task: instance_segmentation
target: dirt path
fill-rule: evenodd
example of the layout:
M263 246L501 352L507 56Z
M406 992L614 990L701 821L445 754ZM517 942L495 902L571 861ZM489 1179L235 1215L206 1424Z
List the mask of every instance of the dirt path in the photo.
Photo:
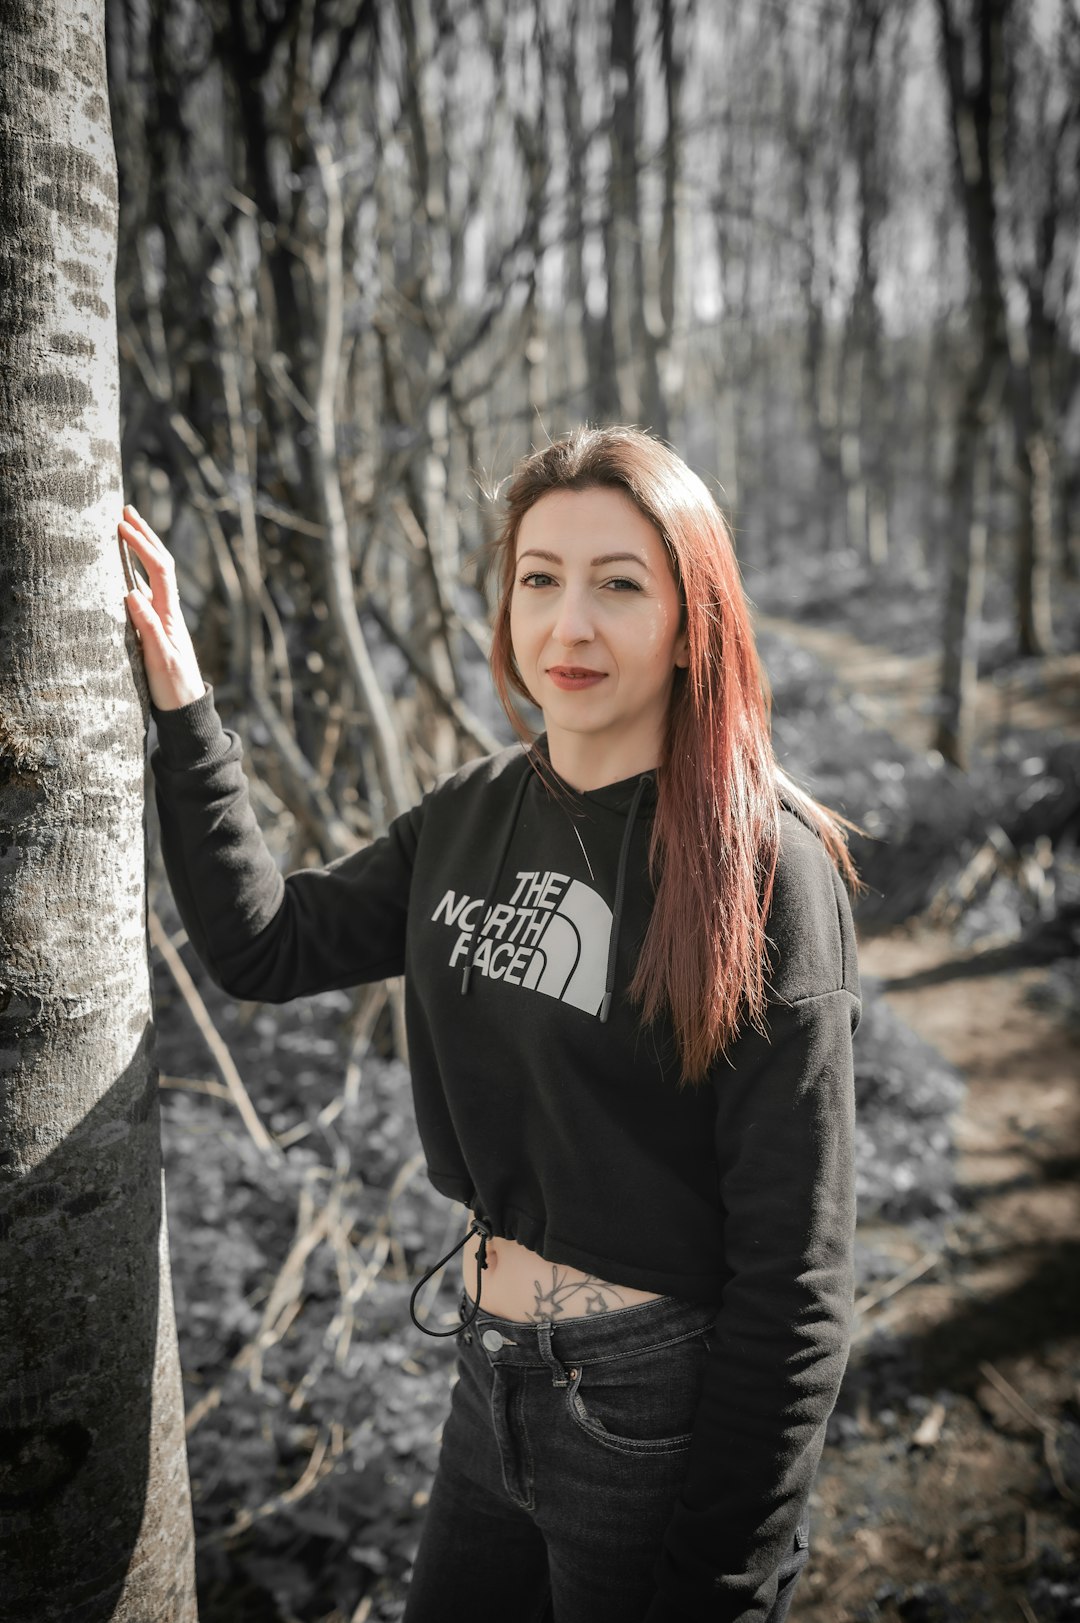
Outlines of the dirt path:
M856 1399L841 1448L829 1449L819 1474L813 1568L791 1617L799 1623L847 1623L856 1619L1040 1619L1077 1615L1049 1591L1056 1580L1077 1596L1077 1508L1054 1484L1040 1423L1056 1437L1058 1480L1080 1500L1080 1340L1076 1294L1080 1201L1080 1041L1053 1016L1023 1001L1041 970L968 977L946 932L918 926L860 944L860 968L891 981L886 996L899 1015L967 1075L968 1093L956 1121L958 1218L950 1225L944 1251L924 1273L861 1315L850 1367ZM895 1254L898 1275L926 1258L916 1236L903 1227L876 1223L861 1238ZM903 1350L893 1367L874 1355L881 1329ZM1072 1576L1057 1573L1053 1551L1072 1565ZM921 978L944 965L955 966L946 979Z
M928 1253L912 1228L882 1223L860 1226L860 1239L894 1257L900 1288L875 1302L864 1298L845 1385L812 1503L812 1560L791 1613L792 1623L962 1623L967 1620L1048 1622L1080 1616L1080 1037L1056 1013L1025 1001L1046 967L988 972L979 952L956 945L947 928L918 921L860 943L860 971L883 981L883 994L897 1014L964 1074L969 1088L955 1125L958 1214L947 1226L944 1247ZM761 623L792 636L823 658L862 701L868 721L925 750L929 734L932 663L861 645L853 636L761 617ZM1078 660L1070 656L1042 694L1018 694L1016 683L980 683L978 726L983 739L1005 724L1075 730Z
M796 640L839 672L869 726L883 727L911 749L923 751L930 747L941 660L937 654L910 655L867 644L843 629L795 622L758 612L754 616L755 626ZM991 751L1004 730L1032 728L1076 733L1080 711L1080 652L1018 663L975 684L974 746Z

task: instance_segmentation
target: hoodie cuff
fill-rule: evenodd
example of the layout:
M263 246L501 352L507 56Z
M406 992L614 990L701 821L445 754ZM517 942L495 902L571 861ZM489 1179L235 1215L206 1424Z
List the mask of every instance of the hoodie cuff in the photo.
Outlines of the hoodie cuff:
M204 678L204 694L199 698L176 709L161 710L150 700L150 710L155 724L158 745L163 763L170 768L181 769L211 762L226 753L231 746L215 706L213 688Z

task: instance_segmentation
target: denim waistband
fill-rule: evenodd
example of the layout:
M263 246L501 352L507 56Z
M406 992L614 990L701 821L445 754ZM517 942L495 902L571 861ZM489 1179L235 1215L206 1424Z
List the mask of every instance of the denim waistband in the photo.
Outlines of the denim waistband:
M543 1319L534 1324L501 1318L480 1307L472 1322L471 1333L495 1363L524 1367L538 1367L551 1363L550 1352L557 1352L559 1359L573 1364L602 1362L644 1352L682 1341L714 1325L718 1309L667 1295L646 1302L599 1313L564 1319ZM459 1317L463 1324L475 1305L463 1288L459 1300ZM501 1346L494 1341L494 1334L501 1336Z

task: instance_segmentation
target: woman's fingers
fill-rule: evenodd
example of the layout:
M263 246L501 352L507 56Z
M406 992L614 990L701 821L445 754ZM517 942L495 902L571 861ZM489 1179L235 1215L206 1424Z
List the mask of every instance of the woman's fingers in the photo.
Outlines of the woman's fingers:
M121 553L124 568L126 588L128 592L140 591L152 600L153 592L147 580L134 565L131 554L135 553L135 547L127 548L125 544L125 538L121 537L122 546Z
M140 577L136 577L136 587L125 595L125 602L141 615L144 622L148 618L164 636L165 630L155 609L152 591Z
M175 564L170 552L145 522L122 519L118 525L118 534L142 564L149 577L148 582L131 566L128 590L140 590L150 602L156 603L163 620L169 623L180 620L179 596L176 586Z
M137 631L151 695L159 709L177 708L202 696L204 686L195 652L181 609L174 560L166 546L132 506L127 506L118 525L118 536L144 568L150 580L144 581L135 569L131 558L125 560L126 604Z
M129 504L125 506L122 522L128 523L137 534L143 537L163 554L168 556L168 550L156 533L142 517L133 506Z
M129 614L137 623L140 630L146 625L146 616L147 600L137 591L133 591L125 596L124 602Z
M123 519L118 524L118 533L127 543L148 568L156 568L164 570L171 561L171 556L160 541L147 532L145 528L137 525L131 521Z
M155 532L136 513L134 517L126 516L134 513L134 509L128 508L118 525L118 533L141 560L149 573L158 572L164 581L174 577L175 571L174 561L171 554Z
M123 511L125 518L132 522L154 542L160 545L164 545L148 523L139 513L133 504L125 504Z

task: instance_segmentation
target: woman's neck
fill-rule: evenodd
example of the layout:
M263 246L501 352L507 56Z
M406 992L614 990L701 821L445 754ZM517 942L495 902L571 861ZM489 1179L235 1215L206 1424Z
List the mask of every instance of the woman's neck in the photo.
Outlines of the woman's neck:
M553 768L564 781L579 792L593 791L658 767L660 751L656 742L648 738L627 740L623 738L606 743L595 735L552 732L548 729L546 735L548 757Z

